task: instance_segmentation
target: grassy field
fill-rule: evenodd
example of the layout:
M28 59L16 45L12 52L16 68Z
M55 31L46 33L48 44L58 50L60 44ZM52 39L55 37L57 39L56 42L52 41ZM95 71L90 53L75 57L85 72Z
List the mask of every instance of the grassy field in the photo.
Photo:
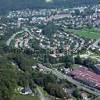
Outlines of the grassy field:
M66 31L69 31L74 33L80 36L81 37L92 39L100 39L100 31L98 31L95 29L84 29L78 30L70 29L66 29Z
M91 39L100 39L100 31L98 31L94 29L85 29L78 31L76 34L82 37L88 38Z
M14 100L40 100L38 96L26 96L18 94L18 96L17 94Z

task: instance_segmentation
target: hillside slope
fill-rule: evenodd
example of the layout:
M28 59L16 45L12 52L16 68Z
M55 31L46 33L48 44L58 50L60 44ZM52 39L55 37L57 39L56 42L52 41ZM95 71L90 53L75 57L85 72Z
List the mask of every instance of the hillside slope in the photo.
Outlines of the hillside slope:
M84 5L88 5L89 3L89 5L98 4L100 1L98 0L51 0L54 2L50 3L47 3L46 0L0 0L0 9L1 13L3 11L9 10L10 8L10 10L13 9L17 9L32 8L43 8L47 7L45 8L56 7L71 7Z

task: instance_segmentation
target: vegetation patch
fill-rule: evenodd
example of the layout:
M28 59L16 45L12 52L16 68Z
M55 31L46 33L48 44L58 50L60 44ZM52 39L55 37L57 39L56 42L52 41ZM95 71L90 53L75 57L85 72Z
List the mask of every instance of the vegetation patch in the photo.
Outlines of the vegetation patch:
M91 29L84 28L84 29L77 30L75 29L66 29L63 31L75 33L77 35L84 38L95 39L100 39L100 31L93 28Z
M15 100L39 100L39 97L37 96L33 96L27 95L29 96L22 95L18 95L20 94L16 95Z
M78 31L75 33L81 37L83 37L91 39L100 39L100 31L99 31L95 29L83 29Z

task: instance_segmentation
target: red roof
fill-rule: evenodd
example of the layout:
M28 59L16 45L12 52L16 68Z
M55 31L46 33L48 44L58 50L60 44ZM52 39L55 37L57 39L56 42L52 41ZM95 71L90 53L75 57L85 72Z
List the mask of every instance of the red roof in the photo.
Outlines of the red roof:
M100 64L96 64L95 66L99 71L100 69Z
M88 81L95 84L96 87L100 87L100 75L98 75L95 73L88 70L88 68L82 67L77 69L76 69L71 72L71 75L74 75L74 79L75 78L79 79L83 81Z

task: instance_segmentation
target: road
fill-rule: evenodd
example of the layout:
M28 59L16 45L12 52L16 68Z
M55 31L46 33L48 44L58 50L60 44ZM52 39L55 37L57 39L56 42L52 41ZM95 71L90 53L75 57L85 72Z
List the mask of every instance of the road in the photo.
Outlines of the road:
M100 96L100 91L94 88L90 87L75 80L71 77L62 73L59 71L55 69L51 69L44 66L43 67L44 71L51 72L53 72L51 73L55 75L60 79L65 79L75 85L79 88L84 90L97 96Z
M13 39L14 41L14 39L16 36L17 35L23 32L24 31L19 31L21 32L18 32L14 34L7 40L6 44L8 47Z
M96 41L92 46L95 48L100 48L100 46L98 44L100 41L100 39Z

